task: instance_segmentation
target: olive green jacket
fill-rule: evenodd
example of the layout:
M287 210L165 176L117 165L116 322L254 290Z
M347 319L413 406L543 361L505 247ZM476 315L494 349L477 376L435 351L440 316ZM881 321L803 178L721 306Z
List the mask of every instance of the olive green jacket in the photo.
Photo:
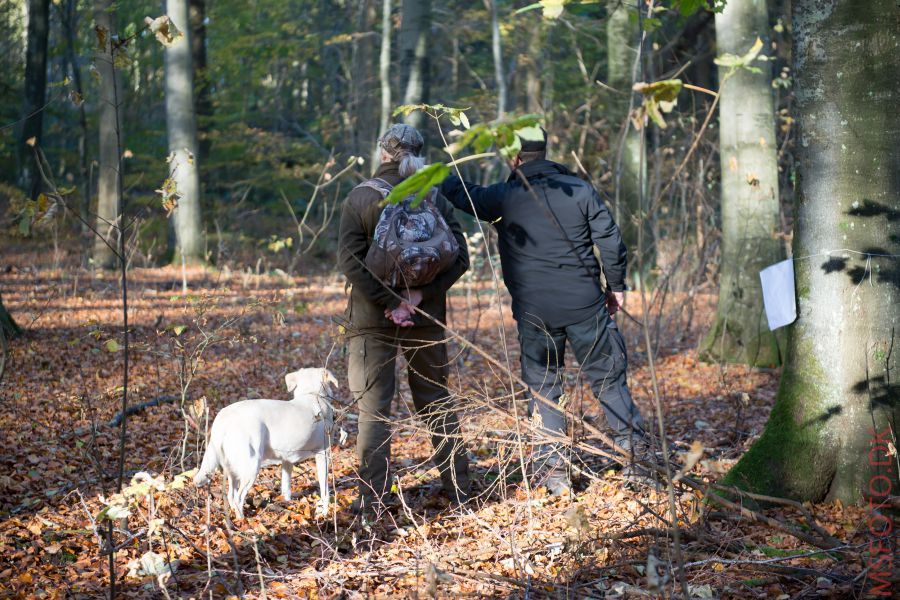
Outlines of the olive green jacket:
M385 284L373 276L365 265L365 259L373 239L375 228L382 211L381 194L373 188L363 186L352 189L343 203L340 223L338 265L352 287L346 317L354 329L391 328L397 327L384 316L385 308L396 309L400 301ZM452 205L439 193L436 203L459 245L459 254L454 264L421 289L424 298L419 308L442 322L446 322L446 293L470 266L466 242ZM389 162L381 165L374 176L394 185L401 181L397 163ZM417 326L433 326L434 322L417 314L413 319Z

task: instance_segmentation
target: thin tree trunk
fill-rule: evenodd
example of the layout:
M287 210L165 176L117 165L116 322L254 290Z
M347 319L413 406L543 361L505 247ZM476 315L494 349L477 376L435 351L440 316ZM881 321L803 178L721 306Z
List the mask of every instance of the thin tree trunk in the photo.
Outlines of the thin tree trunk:
M768 62L758 61L753 65L759 72L741 69L723 83L720 89L719 125L721 178L722 256L720 274L720 287L716 318L701 347L701 357L709 360L760 366L775 366L781 364L782 349L775 334L769 331L763 306L759 271L783 257L781 241L774 235L780 225L777 158L770 66ZM753 0L730 0L723 12L715 16L718 54L744 55L758 38L766 39L769 21L766 3ZM720 81L724 80L724 70L720 70Z
M550 29L546 25L544 20L540 19L531 23L527 48L521 66L525 72L524 83L524 105L527 112L543 115L546 123L551 122L550 114L553 110L545 101L553 94L547 87L552 87L552 69L545 70L543 66L547 63L545 54L547 43L550 37ZM519 70L514 59L507 72L514 72Z
M900 94L900 28L894 0L839 0L823 6L815 0L793 0L794 68L800 135L797 149L799 172L794 245L799 319L790 328L787 358L777 399L763 434L729 474L727 481L764 493L804 500L838 499L857 503L890 485L898 490L897 456L888 457L887 440L896 444L896 427L900 419L900 269L896 259L877 255L900 254L900 120L895 103Z
M110 247L116 244L116 225L118 218L118 193L120 188L121 166L119 142L117 131L122 131L122 117L116 106L117 98L122 98L120 78L114 77L113 39L117 32L112 0L95 0L93 5L95 26L106 35L97 34L104 39L104 48L98 49L95 62L100 77L98 197L95 228L99 235L94 240L93 259L96 266L105 269L113 268L117 265L115 254Z
M40 193L41 181L33 147L40 147L43 130L43 113L46 101L47 60L49 25L49 0L27 0L28 18L26 60L24 91L25 95L22 114L24 119L19 138L18 150L20 170L19 179L21 187L25 189L32 199ZM33 144L28 142L34 138Z
M428 36L430 29L431 0L402 0L402 20L399 38L401 59L401 81L404 92L404 104L418 104L426 102L428 95L429 53ZM415 110L405 118L405 122L417 128L421 128L423 121L423 113Z
M16 323L12 316L5 307L2 300L2 295L0 295L0 328L2 328L2 333L6 339L11 339L21 334L21 329Z
M167 14L178 29L183 32L185 37L165 49L165 92L168 141L170 156L170 176L176 183L179 196L177 207L174 212L174 224L177 247L174 261L179 264L182 258L189 262L203 261L203 243L201 233L200 194L197 149L197 133L193 86L193 75L191 45L191 31L188 20L188 0L167 0Z
M191 33L190 41L193 66L193 72L198 133L198 156L200 164L204 164L209 154L211 142L208 136L213 110L212 101L210 95L210 82L208 73L207 54L206 0L189 0L189 14Z
M353 135L350 150L354 155L361 155L376 135L372 131L380 126L380 120L376 121L375 113L371 105L372 90L370 84L369 76L375 64L373 58L374 49L373 40L369 35L363 38L355 37L351 40L350 67L351 79L349 83L349 107L353 125L352 129ZM371 0L361 0L356 7L356 31L372 31L374 17Z
M498 118L502 118L507 110L508 102L507 98L508 94L507 89L507 85L504 73L500 30L499 25L497 0L485 0L488 2L491 15L492 35L492 50L497 91L497 107Z
M381 94L381 104L379 126L379 135L388 129L391 118L391 105L390 66L392 27L391 20L392 0L383 0L382 7L382 34L379 59L379 75ZM373 168L377 166L380 160L380 152L376 142L373 150L372 161Z
M629 251L630 261L636 264L637 232L637 219L641 218L645 224L644 255L641 263L647 272L652 266L652 235L647 216L640 205L641 187L646 186L646 173L642 166L640 136L633 126L627 123L629 104L637 61L640 37L636 19L629 13L634 11L621 0L609 0L608 5L607 28L607 77L609 86L620 92L610 95L610 120L618 131L627 130L624 136L619 135L611 163L615 165L614 182L615 192L614 217L622 232L623 239ZM639 282L643 274L631 271Z
M92 197L87 142L88 130L86 110L83 99L84 93L80 68L78 64L76 40L77 18L77 0L67 0L65 6L60 8L60 12L66 39L66 57L72 74L74 89L81 100L78 106L78 119L80 132L78 139L79 166L81 183L81 205L79 209L81 216L81 234L83 239L85 253L84 258L85 262L89 255L92 232L88 226L90 215L91 201Z

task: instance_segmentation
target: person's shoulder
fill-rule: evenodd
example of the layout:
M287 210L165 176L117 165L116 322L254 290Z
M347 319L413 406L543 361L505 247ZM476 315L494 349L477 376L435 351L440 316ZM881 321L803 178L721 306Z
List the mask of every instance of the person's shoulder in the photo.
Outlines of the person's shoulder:
M358 210L365 208L374 203L380 202L383 198L382 193L378 191L375 186L368 183L372 180L365 180L350 190L345 199L345 204Z

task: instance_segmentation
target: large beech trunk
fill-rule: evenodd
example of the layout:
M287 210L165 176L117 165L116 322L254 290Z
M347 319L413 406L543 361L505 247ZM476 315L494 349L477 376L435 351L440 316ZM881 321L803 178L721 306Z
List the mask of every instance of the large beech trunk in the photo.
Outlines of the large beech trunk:
M782 246L775 234L779 224L779 198L771 72L769 62L757 61L753 65L759 72L741 68L723 83L720 90L719 126L721 178L722 254L719 295L716 319L701 348L701 356L709 360L760 366L775 366L781 364L781 349L775 334L769 331L764 312L759 271L782 258ZM730 0L722 13L716 15L715 20L718 54L743 55L753 46L757 38L766 39L768 28L767 4L758 0ZM724 69L720 69L720 80L724 80Z
M194 101L191 35L188 13L188 0L167 0L167 14L184 37L165 49L165 91L168 143L171 159L170 166L170 177L175 180L180 197L174 215L174 225L177 245L175 258L178 262L182 258L189 262L203 261L203 243L201 231L200 191L197 159L198 155L196 109Z
M839 1L793 0L797 112L801 129L798 140L799 176L794 242L799 318L790 328L787 358L776 403L763 434L727 476L728 481L753 490L804 500L840 499L845 502L861 502L891 482L894 495L898 487L897 456L887 458L887 443L900 421L900 265L896 257L900 252L900 123L896 103L900 95L900 22L894 0Z

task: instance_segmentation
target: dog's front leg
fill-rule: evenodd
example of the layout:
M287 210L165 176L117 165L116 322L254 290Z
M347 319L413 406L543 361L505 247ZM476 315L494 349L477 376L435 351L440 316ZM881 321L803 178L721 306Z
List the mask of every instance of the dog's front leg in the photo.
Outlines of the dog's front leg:
M320 499L317 506L316 513L319 516L324 516L328 514L330 502L330 495L328 482L329 462L329 448L322 449L315 454L317 473L320 490Z
M282 471L281 490L284 501L291 501L291 479L293 467L293 463L286 461L282 461Z

